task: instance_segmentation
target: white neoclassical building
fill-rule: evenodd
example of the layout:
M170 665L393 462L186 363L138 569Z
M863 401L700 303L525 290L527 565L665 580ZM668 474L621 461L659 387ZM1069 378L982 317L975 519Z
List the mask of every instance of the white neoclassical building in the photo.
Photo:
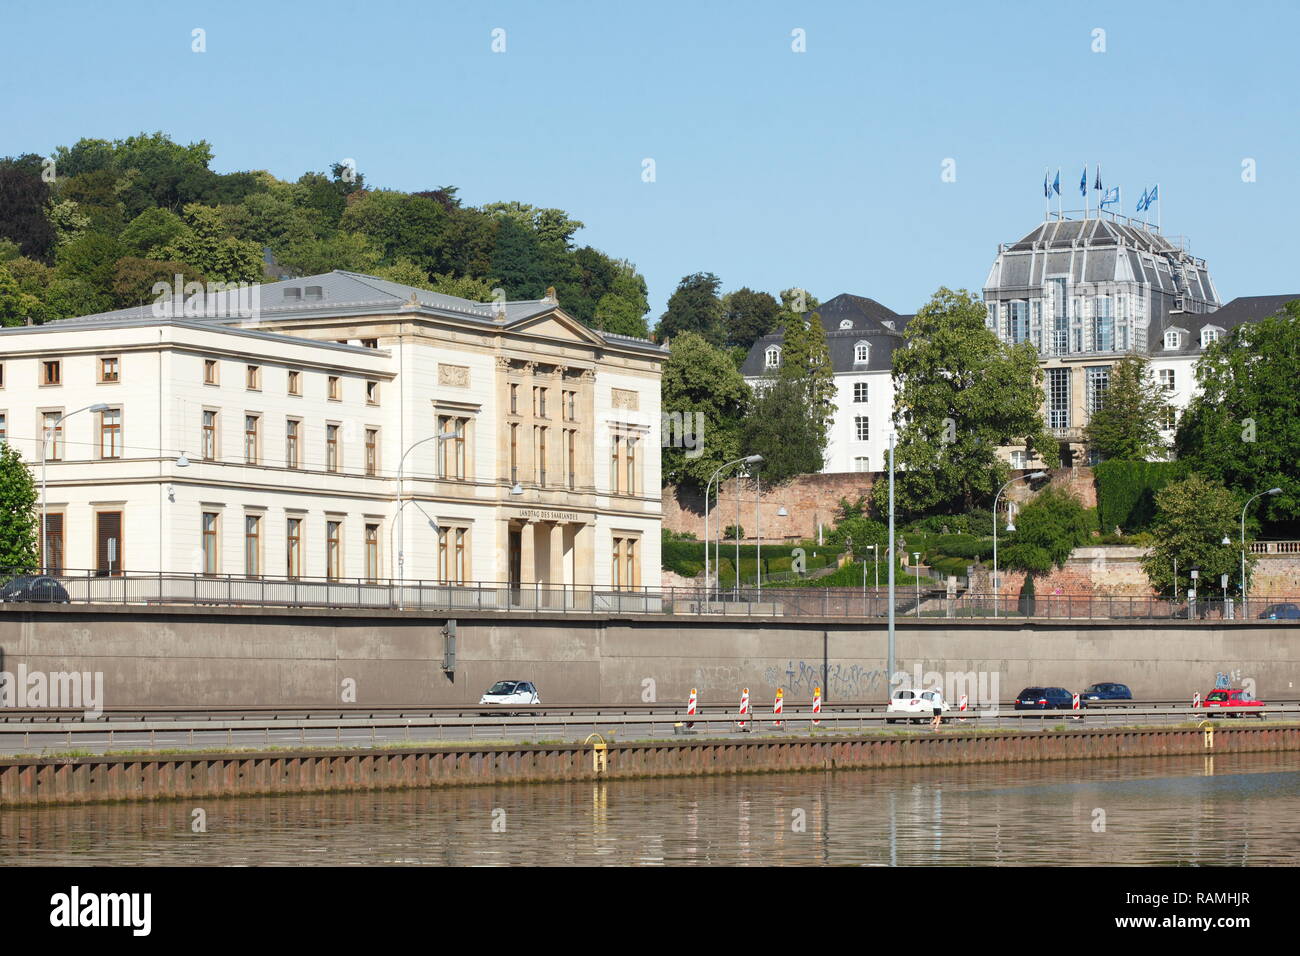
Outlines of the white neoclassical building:
M339 272L261 285L252 299L229 292L192 299L170 311L153 306L0 331L0 437L20 450L45 488L44 553L51 569L100 575L140 572L366 581L397 577L449 583L535 583L623 588L657 583L660 554L660 373L665 351L646 341L593 331L567 315L552 295L538 301L479 304L368 276Z

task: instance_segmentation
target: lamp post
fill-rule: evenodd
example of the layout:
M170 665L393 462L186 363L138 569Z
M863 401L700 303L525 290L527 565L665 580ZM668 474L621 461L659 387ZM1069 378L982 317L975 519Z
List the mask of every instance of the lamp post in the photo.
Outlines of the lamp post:
M758 593L761 600L762 574L761 551L761 514L760 510L761 496L761 473L759 469L755 469L756 490L755 509L756 551L756 584Z
M1199 573L1199 568L1194 566L1190 572L1190 578L1192 586L1189 592L1189 596L1188 619L1191 620L1193 616L1197 597L1196 592Z
M1241 562L1241 591L1243 615L1248 614L1248 600L1247 595L1248 585L1246 571L1245 516L1250 504L1258 498L1265 496L1272 496L1280 494L1282 489L1276 487L1250 497L1243 506L1241 518L1240 558Z
M735 465L744 463L759 464L765 459L760 455L752 455L724 463L715 471L706 484L705 503L705 542L706 574L706 599L712 587L712 572L710 567L709 550L712 541L709 529L710 503L710 490L713 483L723 471Z
M894 477L896 433L892 429L889 438L889 469L888 502L889 515L887 556L891 559L888 571L888 598L887 657L887 698L892 698L896 643L895 624L895 487Z
M408 447L399 460L397 472L397 493L398 507L395 517L397 540L397 579L399 583L398 603L400 609L402 604L401 593L401 582L404 577L404 525L400 517L405 504L402 500L404 463L409 454L418 447L430 441L442 442L463 437L463 433L459 431L446 433L440 433L418 440Z
M919 564L920 552L913 552L914 561L912 571L914 577L916 592L916 616L920 618L920 599L919 576Z
M48 572L47 536L48 526L47 491L47 450L51 434L56 429L67 419L76 414L87 410L99 413L107 412L110 406L104 403L96 403L72 411L62 415L51 424L46 426L43 431L41 450L42 462L41 511L41 526L40 530L41 546L41 570L43 574Z
M1000 586L998 571L998 534L997 515L998 501L1003 491L1011 484L1020 480L1035 480L1046 476L1046 472L1038 471L1027 475L1022 475L1011 479L1002 485L997 492L993 504L993 577L992 584L994 595L994 614L995 618L999 616ZM1009 530L1014 530L1014 527L1009 525Z

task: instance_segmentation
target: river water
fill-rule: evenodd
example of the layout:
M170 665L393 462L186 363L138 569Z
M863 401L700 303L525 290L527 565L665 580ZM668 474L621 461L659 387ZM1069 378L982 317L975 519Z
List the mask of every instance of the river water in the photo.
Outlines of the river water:
M1180 865L1300 865L1300 753L1251 754L779 774L252 798L0 811L0 865L726 865L730 864L843 865Z

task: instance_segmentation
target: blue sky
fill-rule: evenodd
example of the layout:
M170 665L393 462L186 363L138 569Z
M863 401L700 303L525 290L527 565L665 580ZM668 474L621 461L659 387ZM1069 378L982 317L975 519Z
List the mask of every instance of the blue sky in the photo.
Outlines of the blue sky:
M1284 2L1153 5L1086 3L613 2L123 3L6 0L1 28L11 93L1 108L0 155L48 151L82 137L112 138L161 129L182 142L209 140L218 172L262 168L287 179L351 156L372 185L408 190L455 184L469 204L511 199L562 208L587 225L577 240L634 261L649 280L653 323L682 275L712 270L728 289L805 287L824 299L844 290L870 296L901 312L913 312L939 285L979 288L1000 242L1015 240L1042 218L1042 170L1061 166L1066 208L1077 204L1081 165L1101 162L1106 185L1122 185L1128 215L1143 187L1160 182L1164 231L1189 237L1192 252L1207 259L1222 297L1300 291L1296 261L1300 152L1294 49L1300 5ZM207 53L191 53L192 29L206 30ZM805 30L807 53L791 52L794 29ZM1242 182L1242 160L1256 162L1257 182ZM506 53L491 52L495 28L505 29ZM1105 29L1106 53L1092 52L1094 28ZM941 182L942 163L955 159L956 182ZM644 158L656 163L656 182L641 181Z

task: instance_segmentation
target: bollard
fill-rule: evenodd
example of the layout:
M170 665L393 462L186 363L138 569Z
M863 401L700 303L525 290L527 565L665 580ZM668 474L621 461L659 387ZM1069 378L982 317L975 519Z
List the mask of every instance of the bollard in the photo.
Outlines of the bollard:
M817 686L814 690L812 709L814 716L812 722L812 726L819 726L822 722L815 716L821 713L822 705L822 701L821 688Z
M745 730L747 726L746 722L743 718L749 713L749 692L748 688L743 688L739 712L742 719L738 721L738 725L741 730Z
M780 727L783 726L783 722L780 718L783 711L783 689L777 688L773 712L778 719L774 720L774 726Z
M687 716L692 717L696 715L697 711L697 690L693 687L690 692L687 708ZM685 725L687 729L693 728L695 722L689 721Z

